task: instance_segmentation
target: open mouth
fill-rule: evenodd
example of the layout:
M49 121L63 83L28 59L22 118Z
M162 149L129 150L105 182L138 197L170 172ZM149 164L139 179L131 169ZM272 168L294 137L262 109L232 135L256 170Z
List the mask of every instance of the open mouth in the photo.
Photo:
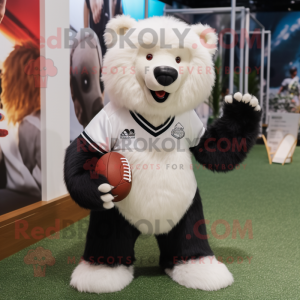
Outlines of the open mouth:
M159 102L157 103L162 103L166 101L169 95L170 94L164 91L154 91L150 90L151 93L155 101Z

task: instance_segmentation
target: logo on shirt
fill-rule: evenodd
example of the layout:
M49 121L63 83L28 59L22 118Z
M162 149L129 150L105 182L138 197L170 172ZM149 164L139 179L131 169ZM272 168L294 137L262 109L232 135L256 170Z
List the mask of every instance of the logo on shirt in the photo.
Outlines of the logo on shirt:
M120 135L120 138L123 139L134 139L135 137L135 130L133 129L127 130L129 129L125 129Z
M175 126L175 128L171 131L171 135L177 139L180 139L184 137L185 135L184 128L181 124L181 123L178 122Z

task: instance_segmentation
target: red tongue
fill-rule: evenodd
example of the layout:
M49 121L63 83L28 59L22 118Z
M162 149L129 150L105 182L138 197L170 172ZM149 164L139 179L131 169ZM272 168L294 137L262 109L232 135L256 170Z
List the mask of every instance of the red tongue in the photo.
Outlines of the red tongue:
M163 98L165 96L166 92L164 91L155 91L156 96L160 98Z

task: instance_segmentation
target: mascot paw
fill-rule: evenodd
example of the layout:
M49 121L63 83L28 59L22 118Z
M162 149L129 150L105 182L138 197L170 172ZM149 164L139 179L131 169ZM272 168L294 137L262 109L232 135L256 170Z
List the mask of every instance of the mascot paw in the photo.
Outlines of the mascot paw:
M249 94L248 93L243 95L239 92L238 92L233 95L227 95L224 100L227 104L231 104L235 102L235 101L240 102L247 104L249 103L250 106L254 108L255 111L260 111L261 109L258 100L255 96L252 96Z
M83 261L76 268L72 273L70 285L75 288L80 292L101 293L105 293L116 292L121 290L127 286L133 279L133 266L128 267L123 265L115 266L115 267L104 265L93 265L87 262Z
M209 256L187 261L174 266L173 269L165 269L165 272L176 282L188 288L199 289L207 291L212 291L221 289L226 287L232 284L234 280L232 275L224 264L220 262L213 256Z
M100 197L103 202L103 207L106 209L110 209L114 207L114 203L112 201L114 200L114 196L113 195L109 193L114 187L106 183L102 184L98 187L98 189L102 194L105 194Z
M233 98L231 95L227 95L224 100L225 100L225 102L230 104L235 102L233 101L235 100L238 102L250 103L248 104L253 107L255 111L260 111L261 109L261 107L259 106L257 98L254 96L252 96L249 94L242 95L240 92L233 94Z

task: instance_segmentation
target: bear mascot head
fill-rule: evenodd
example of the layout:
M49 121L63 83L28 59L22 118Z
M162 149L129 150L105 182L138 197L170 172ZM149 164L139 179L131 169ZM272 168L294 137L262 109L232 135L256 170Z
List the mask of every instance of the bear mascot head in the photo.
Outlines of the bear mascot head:
M212 28L206 25L199 24L191 26L173 17L155 17L139 21L138 22L128 16L123 15L111 20L107 25L105 36L105 41L109 51L105 54L104 63L103 80L111 101L130 110L134 110L140 114L155 117L158 125L171 115L177 115L192 109L207 99L210 94L215 78L214 65L212 57L217 47L217 36Z

